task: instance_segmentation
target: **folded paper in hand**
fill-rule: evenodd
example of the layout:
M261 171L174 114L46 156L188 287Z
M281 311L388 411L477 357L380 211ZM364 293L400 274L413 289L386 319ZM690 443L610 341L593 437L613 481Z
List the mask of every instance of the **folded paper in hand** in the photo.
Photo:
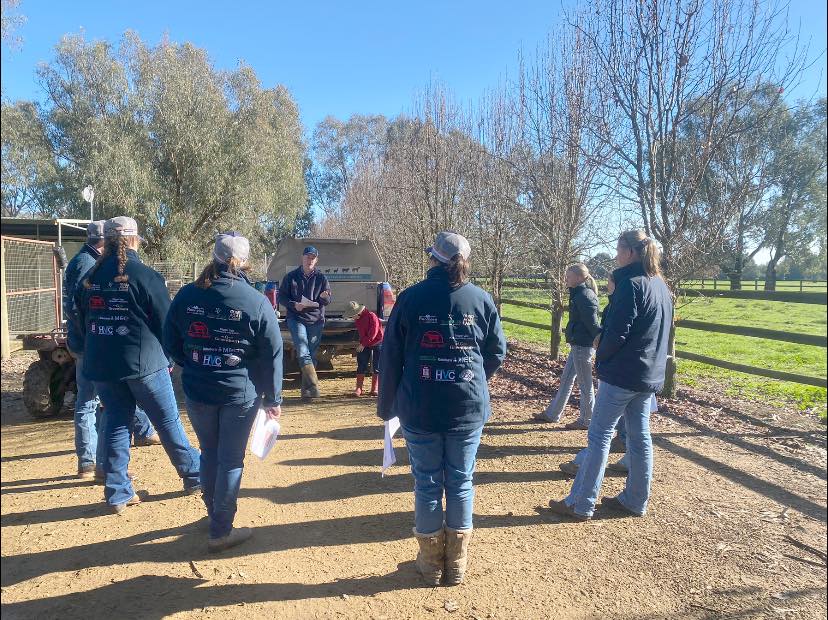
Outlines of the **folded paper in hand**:
M300 303L306 307L313 308L317 308L319 307L319 303L311 300L307 298L303 295L301 300Z
M384 422L384 449L382 469L382 476L384 476L387 469L391 467L396 461L392 440L394 435L400 427L399 417L395 417L390 420Z
M250 449L252 453L261 459L265 459L276 443L280 429L279 421L269 418L265 410L260 408L257 413L254 423L254 429Z

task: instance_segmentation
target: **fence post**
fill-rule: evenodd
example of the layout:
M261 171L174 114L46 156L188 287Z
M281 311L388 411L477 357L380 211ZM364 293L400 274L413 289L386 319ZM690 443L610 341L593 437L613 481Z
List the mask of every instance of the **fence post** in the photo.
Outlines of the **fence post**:
M704 289L705 285L705 282L704 278L702 278L700 288L703 289Z
M804 281L800 279L799 292L803 292L804 288Z
M755 291L758 291L758 282L759 282L758 278L755 278L754 283L755 287L754 288Z
M0 242L0 356L4 360L9 359L11 354L8 305L7 298L6 270L5 249L5 242Z
M713 281L713 290L717 290L717 281L715 278Z

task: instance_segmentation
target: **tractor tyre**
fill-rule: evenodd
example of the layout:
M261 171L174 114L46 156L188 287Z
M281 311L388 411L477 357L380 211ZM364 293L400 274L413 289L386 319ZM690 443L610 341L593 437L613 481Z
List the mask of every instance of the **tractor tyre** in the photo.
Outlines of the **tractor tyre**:
M23 386L23 399L25 407L34 418L47 418L59 414L63 401L63 394L53 394L53 387L60 383L60 365L50 360L41 360L32 363L25 372Z

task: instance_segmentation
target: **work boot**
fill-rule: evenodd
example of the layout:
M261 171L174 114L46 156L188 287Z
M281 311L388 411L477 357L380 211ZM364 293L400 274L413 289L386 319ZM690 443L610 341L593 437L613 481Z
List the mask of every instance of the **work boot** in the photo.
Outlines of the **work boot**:
M569 423L564 426L564 429L569 430L588 430L588 424L585 424L579 420Z
M361 397L363 394L363 390L365 375L361 374L356 374L356 388L354 392L354 397Z
M378 397L379 381L379 376L376 372L372 375L371 382L371 389L369 395L373 397Z
M160 435L157 432L153 434L146 437L134 437L133 443L135 447L151 446L156 445L161 445Z
M247 540L252 536L252 532L251 528L245 527L240 528L234 528L225 536L218 538L210 538L208 542L208 551L211 553L216 553L241 544Z
M303 397L308 399L317 398L320 396L318 385L318 380L316 370L312 363L302 366L301 370L303 378L303 385L307 384L303 389Z
M564 473L570 476L577 476L579 469L579 465L574 461L564 462L559 465L559 469Z
M95 467L94 463L89 465L78 466L77 477L79 479L86 480L95 478Z
M450 586L458 585L462 583L467 566L467 560L468 548L472 535L472 530L454 530L450 528L446 528L445 559L445 583Z
M109 505L110 510L116 514L122 514L128 506L136 505L147 499L149 497L149 493L143 489L134 494L132 498L123 503L111 505Z
M422 576L427 585L434 586L439 585L443 573L446 550L446 535L445 530L441 529L429 534L422 534L417 532L415 527L413 531L419 545L419 550L416 560L416 566L418 571Z

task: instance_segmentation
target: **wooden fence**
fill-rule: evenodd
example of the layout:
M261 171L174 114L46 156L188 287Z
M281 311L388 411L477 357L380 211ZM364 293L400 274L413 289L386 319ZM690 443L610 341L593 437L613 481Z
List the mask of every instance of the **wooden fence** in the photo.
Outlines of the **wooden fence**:
M676 321L676 327L718 333L723 333L828 348L828 337L824 336L750 327L711 323L686 319ZM730 370L748 374L819 387L828 387L828 381L824 378L780 371L726 361L691 352L676 350L676 357ZM552 331L552 326L508 317L501 317L501 321L541 330ZM503 304L529 308L548 310L550 305L509 299L500 299ZM825 293L791 293L798 296L809 295L809 301L799 299L796 303L825 304ZM730 293L753 293L753 291L726 291ZM773 299L777 301L788 301L785 299ZM811 296L822 295L818 299Z

